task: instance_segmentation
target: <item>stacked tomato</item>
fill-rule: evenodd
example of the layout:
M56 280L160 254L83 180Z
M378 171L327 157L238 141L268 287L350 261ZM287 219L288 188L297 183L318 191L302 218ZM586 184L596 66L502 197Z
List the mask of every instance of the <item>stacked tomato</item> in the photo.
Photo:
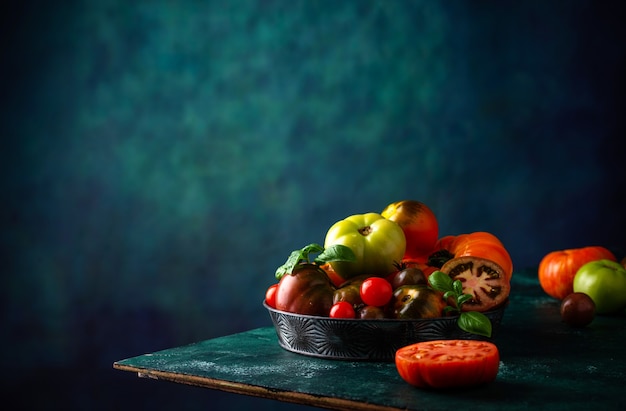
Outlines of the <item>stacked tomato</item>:
M428 277L435 271L441 271L462 283L464 293L473 297L462 306L463 311L488 311L504 303L509 295L513 266L509 253L497 237L487 232L476 232L439 238L438 222L433 211L422 202L411 200L404 200L390 204L380 213L370 213L350 216L332 225L326 235L323 250L339 245L350 249L355 256L351 261L326 255L327 260L310 262L302 261L267 290L266 303L276 309L302 314L328 316L340 318L432 318L442 316L447 302L441 293L428 286Z

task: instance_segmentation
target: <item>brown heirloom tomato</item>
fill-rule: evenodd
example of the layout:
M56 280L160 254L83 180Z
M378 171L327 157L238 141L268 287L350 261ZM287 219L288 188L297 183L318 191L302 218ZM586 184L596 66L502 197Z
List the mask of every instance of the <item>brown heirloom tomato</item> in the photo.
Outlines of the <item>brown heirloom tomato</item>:
M300 264L295 267L291 274L285 274L279 282L275 297L276 309L283 311L307 315L328 316L333 303L333 297L335 289L325 272L318 266L314 264Z
M425 262L427 257L431 252L437 240L439 232L438 222L435 215L431 209L421 202L413 200L405 200L391 203L382 211L381 215L387 219L395 222L401 227L405 234L406 244L404 258L414 260Z
M477 257L458 257L446 262L442 268L441 271L447 274L454 280L459 280L463 288L463 294L471 294L473 298L462 305L462 311L478 311L482 312L487 311L496 307L503 303L508 297L510 293L510 282L506 277L501 267L490 260Z
M388 318L403 319L437 318L442 316L444 307L447 305L441 293L425 285L404 285L394 290L393 296L387 307L387 314Z
M341 301L345 301L350 303L355 307L363 304L360 292L361 285L365 279L369 277L369 275L360 275L342 283L343 284L334 291L333 302L336 303Z
M604 259L608 259L613 261L617 261L613 253L604 247L598 246L590 246L581 248L560 250L551 252L544 256L539 265L538 274L540 284L542 288L546 293L554 298L561 300L573 292L573 283L576 273L580 267L589 262Z

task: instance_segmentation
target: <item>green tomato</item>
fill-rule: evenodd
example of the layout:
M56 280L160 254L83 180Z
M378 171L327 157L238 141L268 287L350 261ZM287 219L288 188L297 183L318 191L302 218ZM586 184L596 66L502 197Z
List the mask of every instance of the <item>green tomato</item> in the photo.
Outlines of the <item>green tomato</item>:
M574 292L581 292L590 296L596 305L596 314L607 314L614 313L626 307L626 269L618 263L607 259L603 259L590 262L583 265L576 273L573 283L573 288Z
M355 255L356 260L351 262L343 261L331 261L330 264L335 272L345 280L364 274L372 276L385 276L398 270L393 264L401 262L405 251L406 241L402 228L395 222L387 219L376 213L368 213L364 214L353 215L337 222L327 231L324 248L339 244L349 247Z

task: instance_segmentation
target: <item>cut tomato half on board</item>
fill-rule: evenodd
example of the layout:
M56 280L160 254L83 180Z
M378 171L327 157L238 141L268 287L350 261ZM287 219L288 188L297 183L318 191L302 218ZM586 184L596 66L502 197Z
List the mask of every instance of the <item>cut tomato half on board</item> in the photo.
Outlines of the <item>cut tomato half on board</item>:
M494 308L503 303L508 297L510 293L510 281L500 266L494 262L490 260L478 257L458 257L450 260L442 266L441 271L449 275L454 280L460 280L463 287L463 293L472 295L472 298L461 306L463 311L477 311L484 312Z
M395 358L396 367L400 375L407 383L420 388L438 389L458 387L467 387L485 384L494 381L498 373L500 358L497 346L491 342L474 340L437 340L417 343L403 347L396 351Z

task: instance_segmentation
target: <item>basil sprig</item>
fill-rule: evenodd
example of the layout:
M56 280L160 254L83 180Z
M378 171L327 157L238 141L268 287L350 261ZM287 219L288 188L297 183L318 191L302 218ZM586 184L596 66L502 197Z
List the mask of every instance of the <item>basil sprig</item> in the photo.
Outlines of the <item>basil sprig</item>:
M444 293L443 297L446 302L452 300L453 305L449 305L444 308L445 313L451 312L459 315L457 322L459 328L467 332L487 337L491 337L492 333L492 326L491 322L487 316L480 312L474 311L461 311L461 306L473 298L472 294L464 294L462 284L460 280L454 280L446 274L440 271L435 271L429 276L428 281L431 287L436 290Z
M291 274L295 266L303 262L309 263L310 259L309 255L312 253L320 253L313 262L319 265L334 261L355 261L356 257L353 251L348 247L340 244L336 244L326 248L318 244L312 243L298 250L293 251L288 258L286 262L277 269L275 275L276 279L280 280L285 274Z

